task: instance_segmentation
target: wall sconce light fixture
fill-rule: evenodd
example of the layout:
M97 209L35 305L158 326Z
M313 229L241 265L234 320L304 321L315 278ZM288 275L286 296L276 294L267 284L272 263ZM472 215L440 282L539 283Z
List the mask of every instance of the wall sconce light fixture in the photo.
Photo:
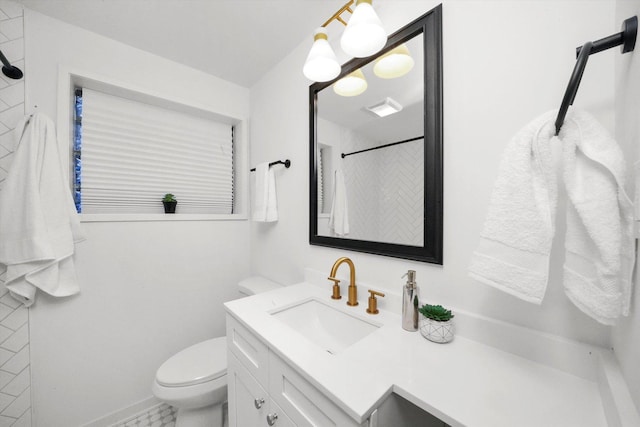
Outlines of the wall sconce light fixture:
M340 75L341 67L331 46L328 42L328 37L324 27L320 27L315 31L314 38L314 42L305 62L303 69L304 75L310 80L322 82L331 80Z
M361 58L370 56L380 51L385 45L387 41L387 35L378 16L372 6L372 0L357 0L355 9L341 38L341 46L344 52L352 56Z
M336 20L346 26L341 39L341 46L345 53L355 57L365 57L375 54L385 46L387 40L387 36L380 20L372 7L372 0L350 0L344 5L315 32L313 45L303 68L304 75L311 80L320 82L332 80L339 75L341 67L328 41L328 37L324 27ZM347 11L352 15L347 24L341 15ZM356 7L353 11L350 7L355 3ZM338 68L336 73L336 64Z

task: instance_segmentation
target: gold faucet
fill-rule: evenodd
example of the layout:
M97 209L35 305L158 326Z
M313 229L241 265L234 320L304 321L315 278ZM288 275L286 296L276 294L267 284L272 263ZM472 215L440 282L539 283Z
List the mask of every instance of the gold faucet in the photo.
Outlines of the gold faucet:
M340 257L334 264L331 270L330 277L327 279L334 281L332 299L341 299L340 290L339 285L338 287L339 280L335 278L338 269L341 264L347 263L350 269L350 283L348 289L348 298L347 305L352 306L358 306L357 295L357 290L355 276L355 268L354 264L350 258L346 257Z

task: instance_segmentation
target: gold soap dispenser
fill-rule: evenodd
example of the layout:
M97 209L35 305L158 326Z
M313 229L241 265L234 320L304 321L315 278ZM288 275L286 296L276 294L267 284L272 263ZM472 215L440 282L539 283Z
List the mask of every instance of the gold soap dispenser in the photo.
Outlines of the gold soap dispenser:
M407 277L407 282L403 289L402 316L402 325L403 329L413 332L418 331L418 317L419 295L419 289L415 280L416 276L416 271L412 270L408 270L406 274L401 277Z

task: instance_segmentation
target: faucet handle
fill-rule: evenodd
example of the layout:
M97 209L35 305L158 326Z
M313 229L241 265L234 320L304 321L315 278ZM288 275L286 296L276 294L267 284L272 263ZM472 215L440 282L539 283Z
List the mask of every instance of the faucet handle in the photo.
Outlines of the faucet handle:
M383 297L385 296L385 294L378 291L372 290L371 289L367 291L371 294L370 295L368 299L368 307L366 310L367 313L372 314L377 314L380 312L377 308L377 301L376 296Z
M340 288L339 286L340 280L333 277L328 277L328 280L330 280L334 282L334 284L332 290L332 294L331 298L337 300L341 299L342 297L340 293Z

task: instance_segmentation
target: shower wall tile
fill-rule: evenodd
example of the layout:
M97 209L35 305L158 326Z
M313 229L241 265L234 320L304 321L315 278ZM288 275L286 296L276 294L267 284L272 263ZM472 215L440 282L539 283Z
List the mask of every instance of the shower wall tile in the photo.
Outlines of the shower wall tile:
M29 369L24 369L21 373L14 377L6 386L2 388L2 391L7 394L14 396L20 396L23 392L29 388L30 384L30 373Z
M16 123L24 117L24 103L19 104L8 108L0 112L0 121L8 130L12 130L15 127Z
M17 353L10 358L5 364L0 367L2 370L16 375L20 373L24 369L29 366L29 348L30 347L26 346Z
M29 407L12 426L13 427L31 427L31 411Z
M16 354L14 353L0 348L0 366L4 365L7 362ZM1 371L7 374L9 373L5 371Z
M3 20L0 29L0 34L5 37L8 41L13 40L17 40L23 38L23 21L22 16L11 19Z
M4 411L14 400L15 402L15 397L0 392L0 411Z
M24 102L24 81L20 81L15 84L0 90L0 100L6 105L12 107L20 105Z
M29 341L28 310L12 297L4 286L0 285L0 426L31 427L31 417ZM25 114L24 104L25 78L18 80L9 79L0 73L0 192L11 164L15 147L13 132L16 124ZM9 0L0 0L0 48L11 63L24 71L23 9L21 5ZM0 274L5 269L0 264Z
M15 143L13 135L10 133L7 133L0 135L0 156L4 156L9 153L12 153L14 150Z
M31 390L27 389L14 400L2 413L5 416L11 417L16 419L21 417L30 407L30 391Z
M0 303L5 306L9 307L14 310L20 307L21 303L14 298L7 292L1 297L0 298ZM0 320L5 317L7 316L1 316Z
M0 321L1 321L6 318L10 315L15 311L15 308L12 308L3 304L0 304ZM7 328L3 327L5 326L0 325L0 337L3 333L2 330ZM0 342L4 339L0 338Z
M15 40L10 40L2 44L2 51L7 59L13 64L16 61L24 59L24 38L20 38ZM2 78L10 85L18 81L8 78L2 74ZM4 21L0 21L0 32L2 31L1 29Z
M15 379L15 376L6 372L2 371L0 371L0 390L2 389Z
M23 16L23 9L21 5L13 1L9 0L0 0L0 12L5 18L3 19L8 19L12 18L21 17Z
M22 326L16 332L3 342L0 345L3 348L10 351L17 352L24 348L29 342L28 327L27 323Z
M15 331L17 331L20 327L28 322L28 309L23 306L21 306L16 309L4 319L0 321L0 325L1 325Z

